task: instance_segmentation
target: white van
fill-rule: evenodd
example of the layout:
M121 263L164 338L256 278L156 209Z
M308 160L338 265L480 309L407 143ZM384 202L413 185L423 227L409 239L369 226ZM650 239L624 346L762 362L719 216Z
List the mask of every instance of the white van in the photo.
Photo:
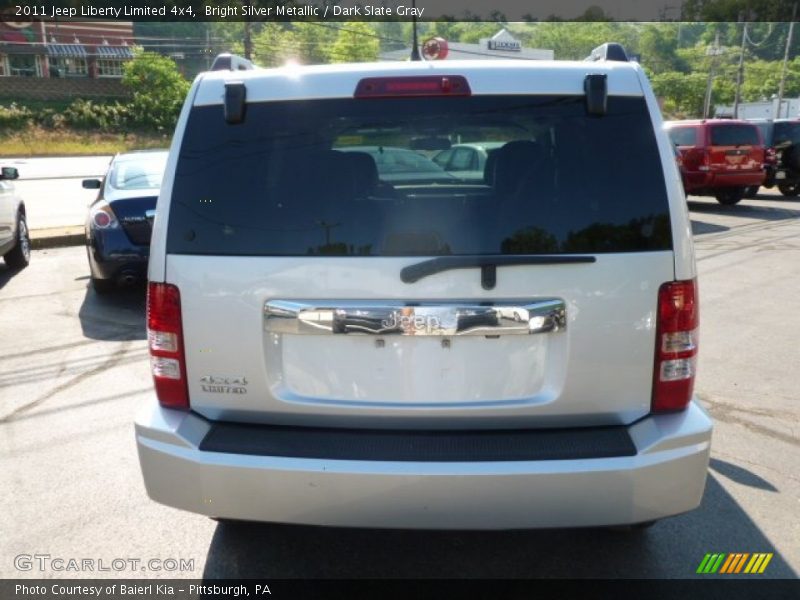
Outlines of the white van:
M671 144L663 131L658 105L642 69L616 45L606 45L588 62L497 61L384 63L211 71L196 78L180 116L157 206L149 263L148 326L155 395L136 420L136 438L147 492L157 502L218 518L340 526L492 529L645 524L698 507L705 487L712 423L692 395L697 351L698 299L690 222ZM504 142L487 158L482 179L446 172L428 158L434 151L485 140Z

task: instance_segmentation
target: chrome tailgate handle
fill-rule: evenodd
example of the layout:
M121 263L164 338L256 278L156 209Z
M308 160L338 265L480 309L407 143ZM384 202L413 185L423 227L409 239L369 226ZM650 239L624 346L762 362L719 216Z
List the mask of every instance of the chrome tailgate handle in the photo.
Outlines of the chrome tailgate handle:
M566 304L561 299L542 299L523 303L466 304L462 303L426 303L412 304L397 302L340 301L321 303L302 301L268 300L264 308L265 330L272 333L311 335L342 334L440 336L475 336L526 335L560 331L566 328Z

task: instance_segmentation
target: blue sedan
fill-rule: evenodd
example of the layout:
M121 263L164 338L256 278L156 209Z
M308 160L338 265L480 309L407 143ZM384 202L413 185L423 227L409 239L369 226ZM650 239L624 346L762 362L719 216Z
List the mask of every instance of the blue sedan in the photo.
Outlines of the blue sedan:
M146 280L152 222L154 217L157 198L167 158L167 151L160 150L125 153L115 156L104 179L87 179L83 181L83 188L99 190L97 199L90 205L85 228L88 259L93 287L98 294L110 293L120 286L129 286Z

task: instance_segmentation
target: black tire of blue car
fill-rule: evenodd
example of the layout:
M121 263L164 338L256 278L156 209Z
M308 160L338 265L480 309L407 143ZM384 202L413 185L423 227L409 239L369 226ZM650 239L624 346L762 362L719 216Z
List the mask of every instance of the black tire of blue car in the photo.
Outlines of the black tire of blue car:
M720 204L727 205L734 205L741 201L745 194L746 188L744 187L733 187L720 190L714 195Z
M91 277L91 282L93 287L95 291L98 295L106 295L111 293L116 290L116 284L115 280L99 279Z
M17 243L9 252L4 255L4 259L8 267L12 269L22 269L28 266L30 262L31 245L25 215L20 212L17 217Z
M796 181L787 181L776 184L782 195L786 197L797 197L800 193L800 182Z

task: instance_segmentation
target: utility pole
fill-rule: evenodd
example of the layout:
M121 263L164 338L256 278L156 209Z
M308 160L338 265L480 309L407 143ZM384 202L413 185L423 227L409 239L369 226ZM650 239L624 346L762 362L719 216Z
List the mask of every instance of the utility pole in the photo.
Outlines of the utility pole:
M210 70L211 60L210 33L209 28L209 24L207 21L205 29L205 47L204 51L206 62L206 70Z
M412 7L414 10L414 14L412 22L412 45L410 61L421 61L422 59L420 55L419 48L417 27L416 6L416 0L412 0Z
M248 16L245 21L244 24L244 38L243 42L244 50L244 58L248 60L252 60L252 25L251 18ZM251 6L251 0L245 0L244 5L249 9ZM248 9L248 15L251 14Z
M790 22L783 63L778 95L777 111L776 118L781 118L782 105L785 89L785 83L787 68L787 64L791 45L793 37L793 32L797 9L797 2L793 6L791 22ZM787 108L787 117L789 116Z
M740 101L740 92L743 78L744 66L744 57L747 38L747 32L748 22L744 20L739 64L737 72L736 87L733 109L733 118L738 119L738 109Z
M712 98L713 84L717 63L717 58L722 52L719 45L719 32L717 32L715 38L714 44L706 49L706 54L711 57L711 64L710 64L704 101L703 118L709 118Z

